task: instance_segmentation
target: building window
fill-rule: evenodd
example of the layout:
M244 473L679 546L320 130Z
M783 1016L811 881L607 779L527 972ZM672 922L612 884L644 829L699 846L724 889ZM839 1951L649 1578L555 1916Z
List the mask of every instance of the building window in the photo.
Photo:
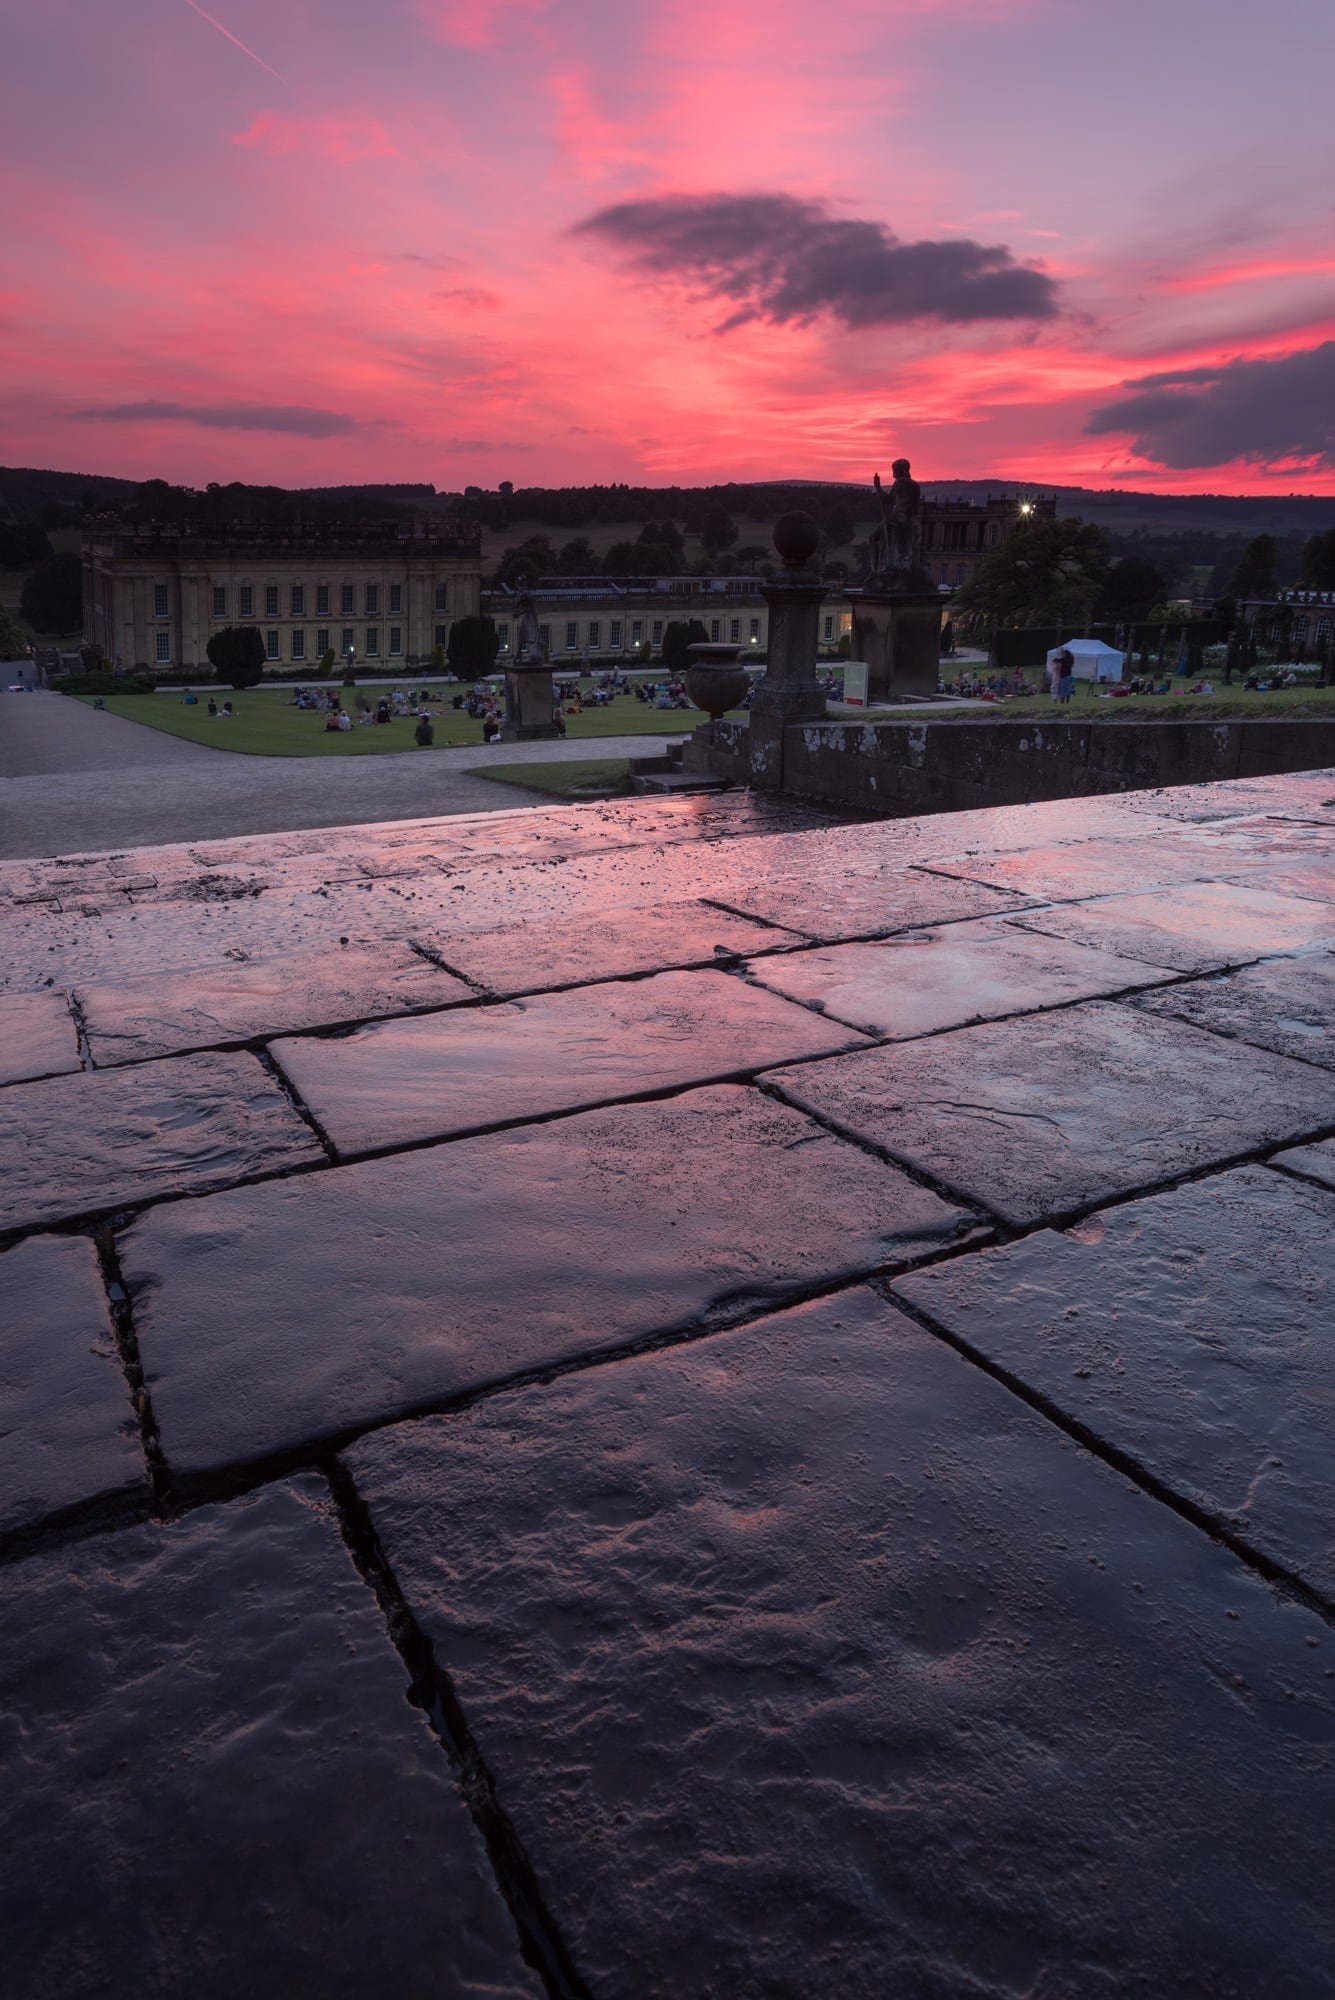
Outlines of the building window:
M740 619L731 619L729 629L729 638L730 642L740 642Z
M340 607L342 615L351 615L355 610L355 594L354 585L344 583L341 587L340 600Z
M826 642L832 641L834 636L834 619L832 615L826 615L823 620L823 636Z
M497 633L500 650L509 650L509 625L507 621L497 624Z
M600 621L590 621L588 628L588 642L590 647L594 649L600 648L600 641L601 625Z
M330 650L330 634L328 628L318 628L316 636L316 650L318 656L322 657Z
M655 647L661 644L664 627L664 622L660 619L652 621L652 643Z
M719 641L721 632L721 622L718 617L710 620L710 638L711 642L715 642Z
M226 618L226 587L214 587L212 591L212 610L214 618Z
M239 592L239 616L244 619L250 619L253 615L253 590L251 586L241 586Z
M749 635L752 643L758 643L760 635L760 621L758 617L753 617L750 621L750 631Z
M448 640L448 625L438 623L435 627L434 646L445 647Z
M610 648L615 651L620 649L622 645L622 625L620 621L612 621L610 625L609 640Z
M1291 637L1294 644L1300 646L1306 643L1308 623L1306 615L1302 615L1294 618Z
M171 655L170 632L160 631L155 634L155 655L156 663L163 664L170 662Z
M550 652L551 644L551 629L550 624L541 624L539 628L539 642L545 656Z
M1322 645L1326 644L1331 637L1332 623L1330 619L1326 618L1318 622L1316 630L1316 642Z
M389 587L389 610L391 614L402 612L402 585L398 583L392 583Z
M292 617L303 617L305 613L305 596L304 585L294 584L291 588L290 613Z
M279 643L279 632L275 629L271 629L266 632L265 644L266 648L266 658L271 661L276 661L280 658Z
M379 645L378 627L367 627L365 634L365 657L378 657Z
M278 585L268 585L265 591L265 616L274 617L280 616L280 594Z
M631 629L631 644L637 646L642 643L643 629L643 621L637 620L632 622Z
M391 656L401 656L403 650L402 645L402 628L397 625L392 625L389 632L389 652Z
M163 584L153 584L153 614L155 618L163 618L169 616L169 595L167 586Z
M341 653L345 658L354 651L354 632L352 628L343 628L341 634Z
M305 660L306 655L306 636L304 630L294 630L291 635L291 657L293 661Z
M378 615L378 586L369 583L365 589L365 613L369 617Z
M434 605L436 612L444 611L448 608L447 587L446 583L439 583L435 586L434 599Z
M578 629L576 621L568 621L565 628L565 647L567 651L578 650Z
M323 616L329 615L330 609L330 592L328 584L319 584L316 590L316 616Z

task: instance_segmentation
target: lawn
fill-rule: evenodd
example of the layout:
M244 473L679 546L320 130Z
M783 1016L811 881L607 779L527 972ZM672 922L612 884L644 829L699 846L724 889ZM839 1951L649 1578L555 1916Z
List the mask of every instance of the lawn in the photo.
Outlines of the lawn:
M324 713L291 708L291 689L256 688L232 695L235 713L229 720L207 714L208 690L201 692L198 706L185 706L180 693L110 696L104 701L108 711L186 739L237 752L279 756L361 755L414 750L415 719L402 718L383 725L356 726L346 734L326 731ZM609 706L567 715L568 737L575 740L627 735L682 735L706 719L696 710L659 711L624 693ZM458 684L436 692L443 705L433 716L436 748L482 744L482 723L448 705ZM344 694L355 715L355 691L374 702L378 691L371 686ZM405 685L431 686L415 677L405 677Z
M501 763L470 768L467 775L485 778L499 783L545 792L559 797L630 796L630 761L623 757L559 762Z
M1272 717L1302 718L1335 716L1335 688L1298 687L1291 690L1249 691L1239 685L1227 687L1216 677L1212 696L1173 692L1162 696L1111 698L1095 692L1092 683L1077 682L1073 699L1064 707L1045 694L1015 698L953 711L943 711L940 720L1022 719L1032 717L1050 720L1115 722L1136 719L1209 721Z

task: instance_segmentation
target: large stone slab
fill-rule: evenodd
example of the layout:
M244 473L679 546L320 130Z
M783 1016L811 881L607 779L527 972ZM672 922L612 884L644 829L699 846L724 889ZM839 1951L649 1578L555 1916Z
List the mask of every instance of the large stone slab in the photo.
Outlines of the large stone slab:
M81 1069L77 1032L66 994L58 989L0 995L0 1086Z
M1281 895L1252 886L1210 881L1145 895L1114 896L1103 901L1032 911L1011 920L1022 927L1061 937L1176 970L1205 972L1267 956L1318 948L1335 940L1335 905Z
M376 1434L350 1455L383 1548L446 1668L592 1995L1128 1995L1238 1996L1328 1990L1334 1940L1326 1834L1332 1769L1334 1638L1319 1616L1279 1599L1227 1551L1076 1447L979 1370L864 1292L824 1301L734 1332Z
M1163 971L1065 940L1041 939L993 919L898 935L890 940L847 944L759 959L748 968L757 983L868 1033L904 1039L971 1022L1052 1007L1163 980Z
M298 1994L362 1999L371 1992L534 2000L541 1988L521 1962L514 1931L443 1752L407 1696L406 1673L312 1479L197 1512L169 1527L136 1528L6 1572L8 1614L0 1624L0 1699L7 1770L0 1786L0 1987L15 2000L137 1994L153 2000L287 2000Z
M89 1073L14 1086L0 1093L0 1231L106 1210L167 1193L201 1191L264 1172L322 1159L326 1156L273 1077L249 1054L192 1056L101 1074Z
M788 932L761 925L697 900L655 909L623 910L611 914L508 926L492 931L428 937L425 941L451 966L492 993L512 994L556 988L672 968L706 965L719 959L772 949L794 940Z
M1274 1164L1288 1168L1335 1189L1335 1141L1328 1140L1305 1147L1290 1149L1274 1155Z
M787 1071L772 1079L787 1098L871 1142L1020 1225L1064 1216L1111 1197L1154 1186L1174 1176L1312 1133L1335 1120L1335 1078L1318 1069L1233 1043L1180 1022L1155 1019L1120 1003L1092 1002L1075 1008L975 1027Z
M1092 1216L1069 1233L1046 1232L901 1279L895 1288L976 1350L1021 1379L1118 1450L1335 1603L1335 1470L1330 1449L1330 1419L1335 1397L1335 1196L1259 1167L1249 1167Z
M1153 1014L1172 1016L1278 1053L1335 1069L1335 954L1321 952L1301 957L1271 960L1223 975L1175 985L1136 997L1134 1004Z
M933 858L931 869L1008 890L1031 901L1077 899L1177 884L1212 873L1224 862L1214 860L1211 849L1203 842L1169 832L1143 836L1125 829L1100 839L1078 837L1084 825L1080 813L1071 811L1071 839L1008 853L983 851Z
M319 954L286 954L83 986L76 991L93 1059L99 1065L119 1064L196 1048L242 1042L295 1029L350 1022L443 1006L473 997L466 983L432 964L406 944L389 942L373 949L331 942L331 948Z
M859 1037L729 975L705 971L676 973L369 1027L343 1038L276 1041L272 1052L341 1155L347 1156L737 1074L847 1045Z
M121 1240L122 1265L135 1294L136 1327L165 1453L178 1477L284 1450L425 1407L488 1382L689 1323L712 1309L774 1299L804 1286L906 1261L955 1240L972 1221L893 1169L753 1090L726 1085L661 1103L627 1106L191 1202L173 1203L142 1218Z
M36 1237L0 1256L0 1535L70 1509L87 1500L144 1486L145 1473L137 1422L119 1360L94 1245L83 1237Z
M775 873L758 880L719 885L717 899L737 911L826 940L879 933L998 913L1022 906L1024 898L978 884L903 866L878 867L856 860L851 867L836 838L825 836L821 865L806 873Z

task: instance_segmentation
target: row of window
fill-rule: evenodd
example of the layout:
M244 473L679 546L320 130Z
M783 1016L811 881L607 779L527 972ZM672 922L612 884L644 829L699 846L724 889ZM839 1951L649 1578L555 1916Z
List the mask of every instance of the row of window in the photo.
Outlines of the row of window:
M606 649L617 654L623 649L625 624L623 620L610 620L607 627ZM590 651L603 651L603 621L588 620L585 643ZM581 646L579 624L572 619L565 624L564 649L568 652L579 651ZM637 648L645 641L645 620L630 621L629 644ZM666 620L656 619L649 622L651 645L661 646ZM741 618L727 620L729 643L743 644ZM719 642L723 639L723 619L714 618L709 621L710 641ZM759 644L762 622L757 616L749 620L749 642ZM499 624L497 630L502 650L509 648L509 624ZM540 624L539 631L543 647L550 648L552 627Z
M242 621L256 616L254 586L241 585L236 588L236 614ZM307 592L305 584L292 584L289 588L288 615L297 619L307 615ZM153 614L156 619L170 616L170 590L167 584L153 584ZM212 617L224 621L229 614L229 592L226 586L212 586ZM269 618L282 616L280 586L267 584L264 589L264 615ZM367 583L364 587L363 611L366 617L380 616L380 585ZM314 615L329 615L333 609L331 585L321 584L315 587ZM344 584L339 587L339 610L342 615L355 615L356 609L356 585ZM403 585L398 582L389 584L387 610L392 615L403 611ZM447 583L438 583L434 590L434 605L438 612L449 609Z
M316 630L314 652L308 654L306 631L298 629L288 633L290 661L297 662L321 658L331 647L331 632L327 627ZM362 633L360 658L378 658L381 652L379 627L366 627ZM155 633L155 660L158 665L171 663L171 633L161 629ZM273 663L282 659L282 633L275 627L265 632L266 658ZM338 655L345 659L358 651L358 636L355 628L341 628ZM403 626L393 625L388 628L388 657L403 657ZM436 625L433 644L444 647L448 642L449 625Z

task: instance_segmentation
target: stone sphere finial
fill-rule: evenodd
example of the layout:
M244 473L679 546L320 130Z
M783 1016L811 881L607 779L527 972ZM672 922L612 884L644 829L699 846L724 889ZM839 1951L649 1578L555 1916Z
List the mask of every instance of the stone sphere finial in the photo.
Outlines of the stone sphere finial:
M796 510L784 514L776 523L773 533L774 546L788 568L804 568L815 555L820 545L821 531L816 521L806 511Z

